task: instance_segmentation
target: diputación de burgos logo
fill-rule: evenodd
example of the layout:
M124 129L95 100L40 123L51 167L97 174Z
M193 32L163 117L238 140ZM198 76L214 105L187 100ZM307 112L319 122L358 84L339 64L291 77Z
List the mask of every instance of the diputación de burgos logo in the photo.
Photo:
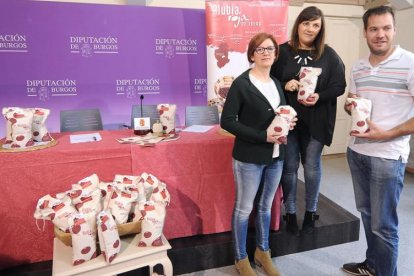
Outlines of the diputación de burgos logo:
M155 38L155 53L159 55L164 55L165 57L170 59L175 57L175 55L182 55L197 54L198 52L197 46L198 42L197 39L187 38L178 39L176 38Z
M135 98L139 95L160 94L160 78L143 78L141 79L119 79L115 80L116 86L115 91L116 89L116 95L123 96L130 99Z
M118 54L118 38L109 36L107 37L83 36L69 36L70 46L70 52L74 54L79 54L84 58L90 57L94 54Z
M27 96L30 97L38 97L42 101L49 101L50 97L54 97L59 96L57 97L77 96L78 92L77 91L77 81L70 79L63 79L59 80L26 80Z
M262 26L262 22L258 21L254 21L250 20L248 16L242 12L240 6L239 6L235 4L222 3L222 4L211 4L213 17L217 17L224 16L227 20L228 22L232 22L234 28L237 28L241 26L244 27L260 27Z
M26 35L22 34L0 34L0 52L28 52L28 45Z
M205 78L194 78L193 83L193 93L196 94L201 94L204 96L208 95L207 94L207 79Z

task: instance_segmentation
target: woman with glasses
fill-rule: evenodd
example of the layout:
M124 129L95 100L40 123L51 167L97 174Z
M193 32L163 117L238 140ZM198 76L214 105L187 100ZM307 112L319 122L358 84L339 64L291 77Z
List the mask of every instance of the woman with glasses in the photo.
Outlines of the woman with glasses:
M303 166L304 170L306 210L302 226L302 233L309 233L313 231L318 215L316 215L321 176L321 156L324 145L329 146L332 140L336 116L337 98L344 93L346 87L344 65L341 59L333 49L325 44L325 23L322 11L316 7L312 6L304 9L298 16L292 29L290 41L281 45L279 58L272 67L271 74L281 81L287 103L293 107L298 114L298 121L294 131L290 132L288 136L282 178L283 195L286 213L284 217L287 222L287 232L298 236L299 232L296 216L296 196L299 161ZM299 80L299 73L302 67L311 67L322 71L318 78L315 93L303 101L298 101L298 92L301 87Z
M257 212L255 217L256 235L256 250L254 254L254 260L256 264L264 269L267 275L280 275L272 263L269 245L269 232L272 202L280 180L283 165L284 147L271 132L267 130L275 115L275 109L280 105L285 105L285 100L282 88L279 81L270 75L271 66L278 57L278 44L272 35L265 33L259 33L250 40L247 52L248 61L255 66L251 69L247 70L234 80L231 86L224 105L221 120L221 127L234 135L235 139L233 150L233 170L236 188L236 199L232 217L232 232L234 244L235 266L241 275L256 275L250 264L246 250L246 242L249 218L251 212L254 206Z

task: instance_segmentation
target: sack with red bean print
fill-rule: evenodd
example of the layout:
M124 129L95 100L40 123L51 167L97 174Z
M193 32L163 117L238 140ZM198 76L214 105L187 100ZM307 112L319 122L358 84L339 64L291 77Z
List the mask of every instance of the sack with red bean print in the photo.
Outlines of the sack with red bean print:
M164 133L167 134L171 134L175 133L175 123L176 105L174 104L157 104L157 109L160 115L160 123L162 124Z
M285 106L279 106L275 111L276 115L273 120L269 126L267 130L272 134L277 136L277 140L282 144L286 144L287 142L287 136L290 129L291 121L292 123L293 118L295 118L297 114L295 110L291 107L287 105L283 105Z
M162 203L166 206L168 206L170 202L170 194L167 189L166 184L160 181L159 185L153 190L150 200L156 202L158 202Z
M146 197L146 200L149 200L154 189L159 186L159 182L158 178L151 174L145 173L145 172L141 174L141 179L140 181L143 185Z
M72 241L73 255L72 259L73 261L73 265L78 265L94 258L97 257L96 242L96 233L87 222L87 220L83 214L78 214L71 216L68 220L69 224L69 228L71 235Z
M102 196L101 191L98 189L95 190L90 192L83 190L80 196L76 198L72 199L72 203L74 203L75 208L81 213L85 214L88 213L95 212L97 215L102 209L101 198Z
M109 203L110 198L112 194L112 191L116 188L113 186L113 182L105 182L101 181L98 186L101 193L102 199L101 197L103 211L104 210L108 209Z
M79 213L73 206L69 197L64 197L60 199L55 198L50 195L47 195L38 200L37 206L34 215L35 219L51 220L55 226L57 226L60 230L64 232L68 232L69 226L68 222L68 218L73 215Z
M310 99L307 98L312 95L315 91L318 79L318 77L322 72L322 68L310 67L301 67L299 76L300 82L299 90L298 93L297 98L299 102L302 102Z
M101 251L107 263L111 263L120 251L121 249L121 243L116 224L109 211L103 211L98 214L97 219L97 224L99 243Z
M94 231L95 231L96 227L96 215L100 212L102 211L102 207L101 198L102 197L101 193L102 192L98 189L95 190L91 192L88 192L84 190L80 197L79 196L79 201L76 202L75 207L78 211L80 213L84 214L87 218L89 223Z
M370 100L362 98L347 98L346 101L346 105L352 107L351 110L351 133L361 134L366 132L370 129L367 123L367 119L370 119L372 106L372 102Z
M139 176L125 175L115 175L114 180L114 184L117 189L121 191L134 192L138 193L138 201L145 200L145 192L143 187L143 183L141 181L141 177Z
M10 146L12 148L20 148L29 147L34 145L34 141L32 135L33 110L31 109L15 108L14 110L6 112L5 116L8 121L11 125L11 138L12 142Z
M140 208L143 218L141 225L141 234L140 232L138 247L154 246L159 246L163 245L162 238L163 229L166 213L166 208L163 202L156 202L148 201L145 203L140 203Z
M122 224L127 222L129 217L129 214L131 210L132 203L136 201L137 197L137 193L134 192L120 191L117 189L113 189L111 197L109 201L108 208L113 216L117 224Z
M52 141L52 138L49 133L46 127L45 123L50 113L50 109L38 108L34 108L33 114L32 131L33 139L38 142L47 142Z
M79 189L89 191L93 191L97 189L99 184L100 183L99 178L96 174L93 174L89 176L77 182L77 183L72 185L72 189L76 189L75 190Z
M12 142L12 122L7 119L6 114L10 112L10 114L13 114L13 111L18 107L6 107L2 108L2 114L6 120L6 138L4 144L11 144Z
M297 115L297 113L294 108L288 105L280 105L275 111L275 113L286 119L288 121L289 125L292 121Z

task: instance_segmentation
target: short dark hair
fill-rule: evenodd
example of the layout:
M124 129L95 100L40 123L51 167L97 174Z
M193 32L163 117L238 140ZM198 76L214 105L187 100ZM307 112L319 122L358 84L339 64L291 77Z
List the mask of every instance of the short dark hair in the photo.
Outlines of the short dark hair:
M315 52L311 56L317 61L322 55L324 51L325 45L325 23L324 16L321 10L313 5L302 10L296 19L292 29L290 42L290 46L296 54L300 45L299 41L298 28L301 23L305 21L311 21L316 20L320 18L321 20L321 28L319 32L314 41L313 45L315 48Z
M368 19L373 15L381 15L386 14L388 13L392 15L394 27L395 25L395 16L393 7L381 5L383 6L379 6L368 9L364 14L363 17L364 30L367 30L368 24Z
M270 39L273 43L275 47L275 60L278 58L279 48L278 44L276 40L272 34L261 32L252 37L248 45L247 56L249 62L251 63L255 62L250 58L254 55L254 52L259 45L263 43L266 39Z

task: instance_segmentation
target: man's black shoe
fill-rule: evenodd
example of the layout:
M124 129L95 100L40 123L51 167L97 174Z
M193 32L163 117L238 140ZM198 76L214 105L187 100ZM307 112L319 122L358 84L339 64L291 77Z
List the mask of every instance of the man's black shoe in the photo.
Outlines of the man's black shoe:
M365 276L375 276L375 271L367 266L366 259L364 262L360 263L348 263L343 265L342 269L347 273L352 275Z

